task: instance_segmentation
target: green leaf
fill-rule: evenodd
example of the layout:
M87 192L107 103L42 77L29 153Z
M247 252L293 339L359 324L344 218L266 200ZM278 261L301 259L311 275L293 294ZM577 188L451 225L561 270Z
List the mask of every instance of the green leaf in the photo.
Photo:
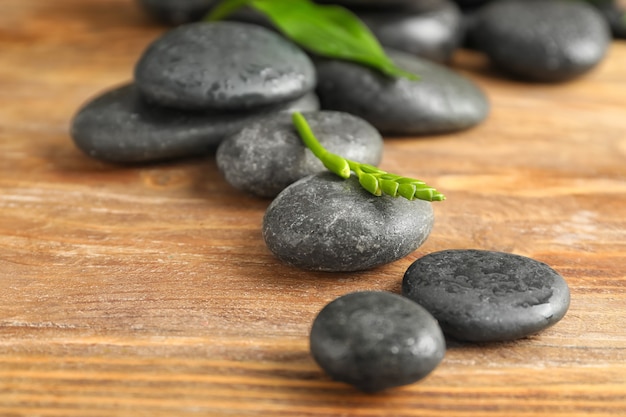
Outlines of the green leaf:
M385 53L375 37L363 23L351 12L339 6L326 6L318 5L308 0L249 0L248 4L263 13L275 24L277 28L292 40L306 49L322 56L352 61L378 70L389 76L398 77L404 77L413 80L419 79L416 75L398 68ZM242 2L239 0L226 0L226 3Z

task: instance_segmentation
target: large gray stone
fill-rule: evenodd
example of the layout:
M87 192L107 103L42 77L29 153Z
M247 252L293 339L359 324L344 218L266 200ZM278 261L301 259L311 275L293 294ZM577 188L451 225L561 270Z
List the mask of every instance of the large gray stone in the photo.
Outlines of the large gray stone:
M587 72L597 65L604 57L611 39L609 28L606 22L592 6L581 1L559 0L501 0L489 4L481 9L469 34L472 45L486 53L494 65L505 73L518 78L531 81L552 82L568 80Z
M86 103L77 113L72 120L71 135L77 147L88 155L101 160L120 163L147 162L202 154L215 149L222 140L250 123L272 114L283 111L305 111L316 110L319 104L315 95L307 95L297 100L244 112L188 112L151 105L145 102L133 85L126 85L106 92Z
M329 172L303 178L281 192L268 207L263 220L263 237L268 248L277 257L288 264L308 270L329 271L350 271L365 270L397 260L414 251L426 240L433 226L434 217L431 203L419 200L410 201L400 197L374 196L362 188L355 177L344 180Z
M546 264L526 257L507 253L477 250L447 250L427 255L415 261L406 271L403 281L403 295L420 304L438 320L444 332L457 339L479 342L486 342L511 340L531 335L556 323L564 316L569 306L570 294L567 284L562 277Z
M445 353L445 341L441 330L437 322L425 309L413 302L396 294L385 292L364 291L344 295L325 306L317 316L313 324L310 336L310 348L313 358L327 373L337 380L349 383L366 392L374 392L415 382L425 377L440 363Z
M485 119L489 110L489 105L485 94L471 81L438 64L403 53L389 51L390 56L401 68L419 75L421 79L415 82L404 78L393 78L383 75L376 71L350 62L335 60L326 60L318 62L318 93L323 109L337 110L354 114L366 120L384 134L408 135L441 133L462 130L473 126Z
M224 21L211 23L200 22L180 26L166 33L150 45L139 60L135 69L135 81L142 94L150 101L160 105L183 109L202 110L206 109L229 110L241 110L295 99L312 90L316 81L315 69L309 57L294 44L272 31L254 24Z
M236 188L263 197L273 197L289 185L302 177L327 170L320 161L304 144L294 127L290 114L281 113L248 125L239 132L223 141L219 147L216 156L217 164L227 181ZM381 159L383 147L381 136L370 124L352 115L345 113L327 111L305 113L304 115L320 143L328 150L349 159L377 166Z

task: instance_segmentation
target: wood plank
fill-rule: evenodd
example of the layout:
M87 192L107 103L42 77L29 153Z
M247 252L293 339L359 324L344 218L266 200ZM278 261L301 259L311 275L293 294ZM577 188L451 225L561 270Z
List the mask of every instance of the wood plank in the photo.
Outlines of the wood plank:
M494 108L483 125L462 133L432 137L386 139L383 168L424 179L447 194L447 202L435 204L436 226L426 244L404 259L367 272L338 274L304 272L281 264L265 249L259 227L268 202L232 190L219 174L212 156L137 167L116 166L94 161L75 149L68 135L69 120L80 105L98 92L131 79L134 62L147 44L165 29L150 22L130 0L4 0L0 24L0 347L0 415L81 416L247 415L252 416L401 416L626 415L626 117L626 42L615 41L606 60L593 72L574 82L555 85L531 85L508 80L493 72L479 54L461 52L453 65L486 89ZM308 353L308 333L312 320L326 302L351 291L373 288L398 292L403 273L413 260L431 251L467 247L515 252L547 262L565 277L573 291L570 311L559 324L537 335L514 342L478 345L451 342L443 363L423 382L377 395L365 395L322 374Z

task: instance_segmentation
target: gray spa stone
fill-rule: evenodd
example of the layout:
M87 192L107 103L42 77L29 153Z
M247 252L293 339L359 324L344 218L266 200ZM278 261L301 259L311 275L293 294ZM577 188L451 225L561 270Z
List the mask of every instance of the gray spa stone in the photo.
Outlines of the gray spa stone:
M460 43L462 34L462 23L461 12L456 4L448 0L439 2L430 10L407 11L403 10L364 11L356 12L362 21L367 25L383 46L397 50L402 51L438 62L448 62Z
M329 271L350 271L365 270L397 260L414 251L426 240L433 226L434 217L431 203L419 200L410 201L400 197L374 196L362 188L354 175L345 181L329 171L304 178L286 188L272 202L265 213L262 230L266 245L275 256L286 263L306 270Z
M91 100L82 107L73 118L71 126L71 135L77 147L88 155L101 160L120 163L147 162L202 154L215 149L224 138L238 131L249 123L281 111L314 111L320 106L315 95L309 94L297 100L244 112L188 112L151 105L143 100L134 85L130 84L110 90Z
M236 188L263 197L274 197L287 186L303 177L326 170L321 161L309 150L305 147L292 122L291 115L282 113L248 125L236 134L221 142L216 155L217 165L228 182ZM380 135L368 122L346 113L326 111L324 112L310 112L304 114L312 130L322 145L331 152L341 155L346 158L372 165L378 165L382 157L383 143Z
M176 25L201 20L220 0L138 0L138 2L148 13L161 22L169 24Z
M201 22L183 25L166 33L150 45L140 59L135 68L135 81L142 94L153 103L174 108L198 110L239 110L277 103L298 98L314 88L316 81L315 68L307 55L294 44L272 31L254 24L221 21L212 23Z
M384 134L395 135L433 134L456 131L472 127L485 119L489 110L489 104L485 95L473 82L441 65L397 51L388 51L390 56L401 68L419 75L421 79L415 82L404 78L390 78L366 67L340 60L326 60L318 62L318 93L322 108L352 113L366 120Z
M388 388L410 384L423 378L436 368L445 355L445 341L441 330L437 322L427 311L417 304L401 296L386 292L363 291L344 295L325 306L314 320L310 336L310 349L313 357L320 367L336 380L351 384L364 392L377 392Z
M597 65L604 57L609 45L611 38L607 23L594 7L584 2L565 0L503 0L490 3L481 9L469 35L474 46L487 54L494 66L510 75L524 80L546 82L555 82L567 80L587 72Z
M457 339L478 342L487 342L511 340L524 337L540 331L558 322L565 314L569 306L570 294L567 284L562 277L546 264L526 257L507 253L477 250L447 250L427 255L415 261L406 271L403 281L403 295L420 304L438 320L444 332Z

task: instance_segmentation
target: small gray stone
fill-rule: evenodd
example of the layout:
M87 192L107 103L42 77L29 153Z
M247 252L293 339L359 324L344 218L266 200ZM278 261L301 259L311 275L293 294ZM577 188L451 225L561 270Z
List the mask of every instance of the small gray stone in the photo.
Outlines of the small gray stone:
M400 197L374 196L362 188L355 177L344 180L329 172L303 178L281 192L268 207L263 220L263 236L266 244L273 254L286 263L307 270L330 271L350 271L365 270L400 259L415 250L426 240L433 226L434 217L431 203L418 200L410 201Z
M217 4L219 0L138 0L138 2L148 13L161 22L169 24L176 25L200 20L211 10L213 6Z
M160 105L183 109L203 110L207 109L222 110L241 110L295 99L312 90L316 81L315 68L307 55L294 44L272 31L254 24L224 21L211 23L202 22L183 25L168 32L151 44L143 54L135 69L135 81L142 94L150 101Z
M406 271L403 281L403 295L420 304L438 320L444 332L457 339L478 342L504 341L525 337L553 325L564 316L569 306L570 295L567 283L548 265L526 257L507 253L476 250L448 250L430 254L415 261Z
M314 321L310 336L310 350L315 361L334 379L351 384L364 392L377 392L388 388L410 384L423 378L436 368L445 355L445 341L441 330L437 322L427 311L417 304L396 294L381 292L367 291L348 294L335 300L323 308Z
M274 197L287 186L303 177L327 170L320 161L304 145L294 126L290 115L282 113L248 125L239 132L223 141L219 147L216 156L217 165L229 183L236 188L263 197ZM380 134L370 125L361 119L346 113L326 111L305 113L304 115L320 143L329 151L359 162L376 165L381 161L383 144Z
M318 91L322 108L352 113L366 120L384 134L410 135L442 133L466 129L479 123L487 116L489 105L485 94L471 81L438 64L402 53L389 51L389 55L401 68L419 75L421 79L415 82L404 78L390 78L371 69L345 61L333 60L320 61L317 65L319 82Z
M244 112L229 113L223 112L188 112L151 105L143 100L134 85L125 85L104 93L85 104L72 119L71 135L77 147L92 157L109 162L126 163L146 162L202 154L214 149L227 136L235 133L248 124L272 114L283 111L308 111L315 110L320 106L315 95L307 95L297 100Z
M526 80L546 82L555 82L567 80L587 72L597 65L604 57L611 39L607 23L593 7L583 2L564 0L504 0L491 3L481 9L472 30L469 34L473 45L487 54L494 65L512 76Z
M456 4L448 0L439 2L431 10L407 11L403 10L365 11L357 13L363 22L367 25L383 46L397 50L402 51L438 62L447 62L460 44L462 33L462 27L461 12Z

